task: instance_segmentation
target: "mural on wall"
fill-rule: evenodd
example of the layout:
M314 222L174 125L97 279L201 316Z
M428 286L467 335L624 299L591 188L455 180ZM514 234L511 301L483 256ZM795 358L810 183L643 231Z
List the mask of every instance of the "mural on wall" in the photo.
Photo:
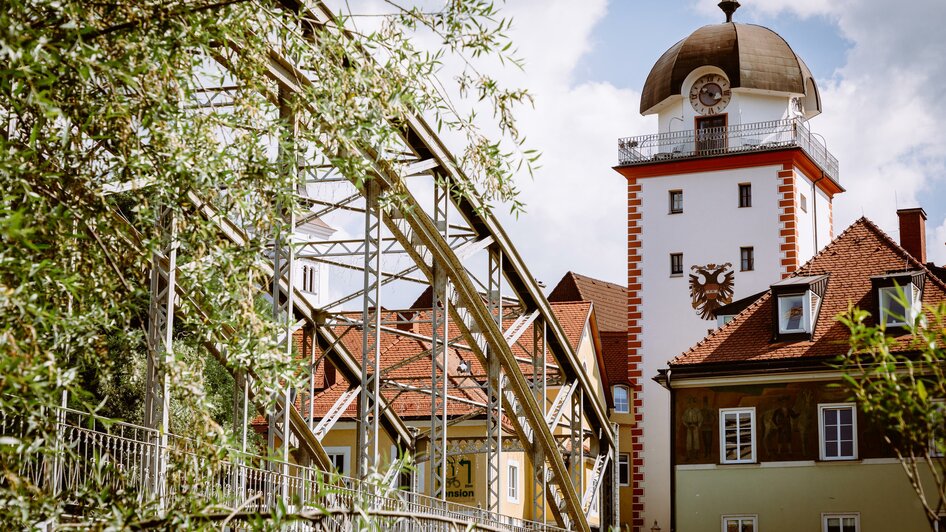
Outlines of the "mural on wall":
M694 396L689 397L687 407L683 414L682 422L685 432L686 446L686 455L689 460L707 459L712 456L713 448L714 427L717 421L716 411L709 406L709 396L703 395L701 405Z
M694 265L690 268L692 272L689 276L689 284L692 306L705 321L715 319L715 310L721 306L732 302L734 291L734 274L731 263L718 264L710 263L703 266Z
M675 391L674 423L676 434L674 444L675 460L677 464L720 464L719 437L719 408L755 407L755 431L757 459L763 462L809 460L819 460L818 403L842 403L851 401L849 393L844 387L823 383L784 383L761 386L735 386L683 389ZM876 458L893 456L883 441L881 434L858 414L858 453L861 458Z

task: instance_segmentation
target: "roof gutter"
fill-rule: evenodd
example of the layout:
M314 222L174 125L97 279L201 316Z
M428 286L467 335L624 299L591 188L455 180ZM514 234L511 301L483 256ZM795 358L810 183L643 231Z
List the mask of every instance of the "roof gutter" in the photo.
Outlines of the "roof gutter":
M800 370L824 370L829 363L838 359L841 355L829 355L831 356L807 357L802 360L772 360L732 362L711 362L687 365L677 365L665 370L658 370L658 375L652 378L664 387L670 389L669 375L672 370L680 378L711 376L737 376L758 373L761 369L770 372L796 372Z

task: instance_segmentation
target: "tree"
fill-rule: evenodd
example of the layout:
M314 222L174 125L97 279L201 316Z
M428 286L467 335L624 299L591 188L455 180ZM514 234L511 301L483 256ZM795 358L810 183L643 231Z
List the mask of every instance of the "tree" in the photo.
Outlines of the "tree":
M852 308L838 319L851 331L849 351L840 364L845 382L853 393L861 409L882 432L884 440L895 452L909 481L922 505L931 528L935 527L946 507L946 483L944 455L946 447L946 372L946 302L919 315L917 319L908 324L909 339L904 341L887 334L886 327L868 325L868 311ZM904 299L902 308L910 308Z
M295 377L293 363L276 344L277 322L258 306L259 288L268 282L257 266L273 234L286 229L283 215L306 176L286 169L273 148L288 142L264 72L269 47L312 69L303 102L316 110L321 120L309 120L296 139L320 148L314 156L351 179L367 175L367 161L338 147L360 145L383 151L395 148L399 120L408 113L421 112L467 139L460 161L476 186L464 192L511 203L517 209L513 174L535 161L515 127L513 107L529 101L528 92L506 88L475 68L476 58L496 55L516 63L505 34L509 25L486 0L453 1L433 12L393 3L372 32L354 31L342 14L312 40L312 25L290 5L238 0L111 0L106 2L10 0L0 12L0 380L0 416L4 423L0 449L0 522L16 529L62 520L66 504L27 473L39 458L71 451L59 447L54 412L66 395L70 406L135 420L142 391L151 259L168 234L156 225L168 213L177 232L181 287L195 297L182 299L174 320L181 348L168 369L175 410L189 413L187 419L172 419L172 432L191 438L205 459L180 470L184 483L202 479L220 457L211 445L227 443L228 433L219 424L221 392L230 386L213 365L204 370L202 345L222 343L227 355L224 366L231 374L253 369L261 397ZM129 493L115 492L91 481L85 490L69 494L85 518L105 526L124 526L159 510ZM498 137L491 139L432 80L450 55L463 58L457 91L489 104L496 118ZM240 224L252 238L246 246L236 246L219 237L215 223L196 215L193 198L214 202L220 215ZM161 510L161 526L182 526L217 502L196 496ZM419 31L436 37L441 50L424 51L413 44ZM225 105L216 106L208 95L225 95Z

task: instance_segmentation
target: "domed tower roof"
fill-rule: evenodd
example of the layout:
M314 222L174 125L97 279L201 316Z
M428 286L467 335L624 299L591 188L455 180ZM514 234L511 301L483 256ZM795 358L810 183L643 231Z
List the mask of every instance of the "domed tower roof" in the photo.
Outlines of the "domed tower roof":
M668 97L681 94L683 81L695 69L702 66L714 66L720 68L729 79L731 88L744 88L804 95L805 114L809 118L821 113L821 102L816 83L810 71L801 58L797 56L785 40L775 32L762 26L731 22L731 12L727 12L728 22L701 27L666 51L655 64L647 78L643 90L640 109L641 114L648 114Z

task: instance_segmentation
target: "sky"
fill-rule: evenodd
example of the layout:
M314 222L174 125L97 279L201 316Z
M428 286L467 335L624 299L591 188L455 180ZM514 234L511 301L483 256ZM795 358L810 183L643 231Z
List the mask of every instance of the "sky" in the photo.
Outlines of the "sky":
M504 9L516 20L511 35L527 65L524 73L511 71L500 75L505 81L529 87L535 98L535 108L520 110L520 124L531 145L542 152L541 165L534 178L520 177L521 197L528 211L517 218L501 215L505 227L535 277L552 287L569 270L621 284L626 282L626 195L624 179L612 169L617 159L616 141L620 137L654 133L655 120L638 115L640 91L651 66L664 51L702 25L724 21L715 0L508 0ZM899 239L895 209L922 206L928 214L928 260L946 264L946 140L936 118L946 114L946 31L946 1L922 0L900 3L880 0L743 0L734 20L764 25L781 34L812 70L821 91L824 112L810 122L812 130L824 136L829 150L841 161L840 182L848 190L833 200L836 235L862 215L872 220L895 239Z

